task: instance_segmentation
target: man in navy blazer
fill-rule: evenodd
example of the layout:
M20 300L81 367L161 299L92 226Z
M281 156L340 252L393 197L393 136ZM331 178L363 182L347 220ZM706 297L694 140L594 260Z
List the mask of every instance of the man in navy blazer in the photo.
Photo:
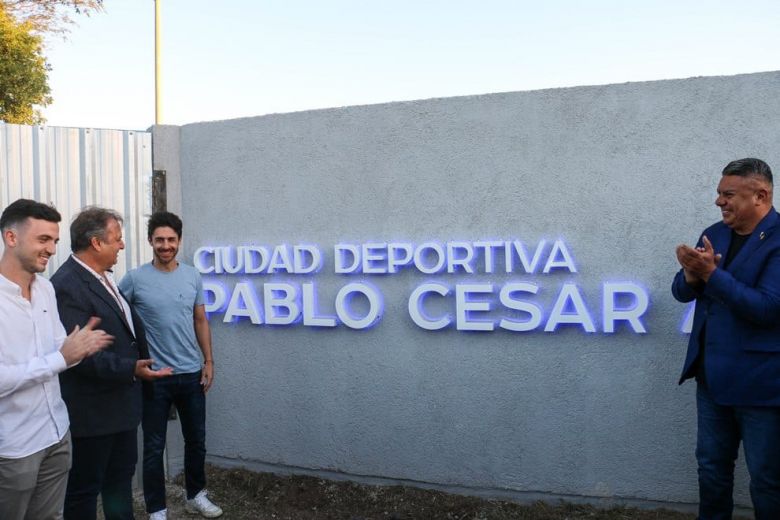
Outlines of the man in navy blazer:
M67 330L87 322L90 316L100 317L102 329L114 337L113 345L60 374L61 393L69 412L73 447L72 463L67 486L64 514L66 520L88 520L96 518L97 495L101 493L105 520L132 520L132 478L137 458L136 430L141 418L142 389L138 379L148 380L169 375L170 369L152 370L142 324L119 291L110 272L124 246L121 228L122 217L113 211L96 207L87 207L78 214L70 228L72 256L57 270L51 280L55 290L60 318Z
M772 204L773 179L770 167L759 159L746 158L729 163L723 170L715 203L721 210L722 220L703 231L696 248L681 244L675 251L682 269L676 275L672 287L673 297L682 302L696 301L693 325L680 383L690 378L696 378L698 427L696 452L699 480L699 519L731 519L734 464L741 441L751 481L750 490L757 520L780 519L780 220Z

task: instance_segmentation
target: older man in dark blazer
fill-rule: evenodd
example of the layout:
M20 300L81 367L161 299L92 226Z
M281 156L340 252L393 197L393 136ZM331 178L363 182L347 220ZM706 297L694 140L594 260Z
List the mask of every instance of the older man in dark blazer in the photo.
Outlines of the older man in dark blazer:
M171 369L152 370L142 325L119 291L111 274L120 250L124 249L120 215L108 209L88 207L78 214L70 228L72 256L59 268L51 280L55 289L60 317L66 329L85 324L92 315L101 318L101 328L115 337L110 347L61 374L60 381L63 398L68 408L73 442L73 462L67 487L64 514L66 520L90 520L96 518L97 495L101 493L105 520L132 519L132 478L137 458L136 430L141 418L141 384L138 379L147 380L170 375Z
M682 268L675 277L672 288L675 298L684 302L696 300L696 310L685 363L680 381L695 377L697 383L698 434L696 451L700 495L699 518L703 520L731 519L733 506L732 494L734 465L741 441L751 479L750 490L757 520L780 519L780 219L772 204L773 180L771 169L763 160L748 158L728 163L718 186L716 204L721 210L722 220L703 231L696 248L681 244L675 253Z

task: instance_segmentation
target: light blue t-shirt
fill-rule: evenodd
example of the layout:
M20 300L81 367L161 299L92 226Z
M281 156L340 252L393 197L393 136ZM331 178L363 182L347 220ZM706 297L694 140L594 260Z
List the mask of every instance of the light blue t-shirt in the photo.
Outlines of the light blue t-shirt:
M180 263L174 271L166 272L156 269L150 262L128 272L119 283L119 288L141 319L145 328L151 356L154 360L153 370L171 366L177 374L199 372L202 367L202 355L196 339L193 321L194 306L204 304L201 275L194 267Z

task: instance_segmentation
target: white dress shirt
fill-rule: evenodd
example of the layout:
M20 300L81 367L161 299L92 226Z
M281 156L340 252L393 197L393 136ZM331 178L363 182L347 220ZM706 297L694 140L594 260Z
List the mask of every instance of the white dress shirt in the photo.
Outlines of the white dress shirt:
M59 350L66 337L64 328L60 321L53 287L47 279L36 274L31 287L31 300L24 299L20 286L0 275L0 458L20 458L30 455L55 444L61 440L67 432L69 425L67 409L61 397L58 374L66 369L66 363Z

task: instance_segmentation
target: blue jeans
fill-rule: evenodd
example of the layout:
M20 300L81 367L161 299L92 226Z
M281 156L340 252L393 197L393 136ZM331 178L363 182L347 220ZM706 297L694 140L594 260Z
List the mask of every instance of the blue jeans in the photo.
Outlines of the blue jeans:
M153 394L144 398L143 419L144 452L143 457L143 480L144 494L147 512L152 513L166 508L163 456L166 441L167 425L171 405L175 406L179 416L185 444L184 466L186 495L188 499L194 498L205 486L205 395L200 381L202 373L179 374L153 381Z
M723 406L715 403L705 385L699 384L697 390L698 429L696 455L698 463L700 506L699 504L699 520L723 520L732 518L733 500L732 496L734 468L741 440L750 477L750 492L757 520L780 520L780 408L773 407Z

